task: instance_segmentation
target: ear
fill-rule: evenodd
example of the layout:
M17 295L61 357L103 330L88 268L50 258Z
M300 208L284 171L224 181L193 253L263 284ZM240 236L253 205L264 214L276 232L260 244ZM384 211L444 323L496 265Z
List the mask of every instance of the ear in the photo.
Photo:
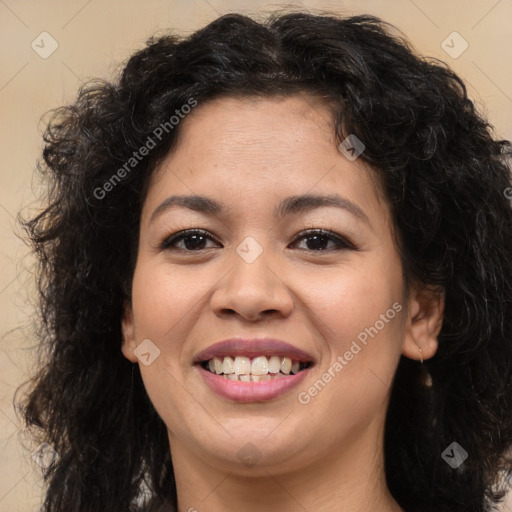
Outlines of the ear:
M138 360L134 353L136 346L135 340L134 329L133 313L131 304L126 300L124 307L123 315L121 323L122 331L122 353L127 359L133 363L136 363Z
M442 328L445 300L444 290L438 289L427 289L424 287L416 285L411 287L410 296L408 302L404 341L402 348L402 354L412 359L419 360L425 360L434 356L438 347L438 336Z

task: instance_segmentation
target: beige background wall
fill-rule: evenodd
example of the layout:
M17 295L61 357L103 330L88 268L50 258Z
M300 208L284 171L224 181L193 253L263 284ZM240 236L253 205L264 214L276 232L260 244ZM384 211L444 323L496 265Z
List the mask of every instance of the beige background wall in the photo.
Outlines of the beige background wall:
M23 439L12 403L14 390L25 379L32 360L34 340L31 328L29 299L33 291L27 250L14 234L16 213L33 199L38 184L31 178L41 146L42 114L52 108L72 100L81 82L94 76L111 77L121 63L154 32L167 28L186 35L222 14L232 11L255 14L285 5L315 9L326 9L345 14L366 12L380 16L402 30L423 53L446 60L467 82L471 96L488 115L498 136L512 140L512 0L418 0L300 1L280 4L256 0L151 0L147 1L121 0L0 0L0 336L0 512L30 512L38 510L41 493L40 469L29 453L37 446ZM31 46L32 40L36 49L44 55L55 43L46 35L38 36L47 31L58 44L56 51L44 59ZM447 40L449 55L440 45L454 30L460 34ZM464 39L469 47L460 55L456 55L465 47Z

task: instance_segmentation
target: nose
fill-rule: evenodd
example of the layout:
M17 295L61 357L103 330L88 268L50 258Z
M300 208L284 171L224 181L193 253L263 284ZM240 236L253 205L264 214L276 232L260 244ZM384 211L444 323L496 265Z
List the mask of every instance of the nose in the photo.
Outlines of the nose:
M263 320L272 317L286 317L290 315L293 309L293 300L291 292L288 287L280 277L280 266L278 261L274 259L271 264L270 258L265 256L265 251L254 261L249 263L237 254L234 255L231 268L217 284L210 300L210 307L217 316L224 317L228 315L238 315L249 321Z

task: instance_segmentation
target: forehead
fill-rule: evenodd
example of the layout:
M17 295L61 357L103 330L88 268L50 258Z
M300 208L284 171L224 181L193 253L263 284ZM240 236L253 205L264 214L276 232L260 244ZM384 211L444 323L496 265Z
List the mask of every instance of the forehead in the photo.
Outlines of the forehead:
M292 161L298 146L307 144L333 149L335 144L334 120L330 111L319 99L301 94L285 97L243 98L231 97L219 98L199 105L182 123L176 147L176 153L185 152L203 157L212 156L219 157L240 153L250 155L252 150L258 153L259 159L271 158L277 155Z
M340 192L363 204L379 199L379 187L374 172L360 160L350 161L339 152L332 111L318 98L303 94L293 96L254 98L223 97L200 104L180 123L177 143L158 168L150 185L147 200L152 204L173 193L212 195L222 198L224 203L247 201L255 202L261 195L268 198L309 193L323 194Z

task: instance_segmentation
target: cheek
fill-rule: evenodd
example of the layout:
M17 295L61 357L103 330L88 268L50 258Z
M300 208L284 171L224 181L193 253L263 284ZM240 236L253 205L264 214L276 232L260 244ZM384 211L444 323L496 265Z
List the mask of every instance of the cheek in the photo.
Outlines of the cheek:
M207 293L203 283L193 273L181 271L176 272L164 264L154 264L142 262L136 269L133 281L132 298L136 333L140 337L154 338L156 342L177 338L180 330L180 324L184 327L187 323L186 318L194 315L194 308L200 301L200 297Z
M179 401L187 399L180 384L184 379L184 347L199 313L197 308L206 291L197 276L189 275L185 272L172 272L162 264L142 263L135 270L132 291L132 303L134 319L134 332L138 343L147 338L159 348L159 355L151 365L138 364L149 396L160 415L169 416L161 407L173 409Z
M403 309L400 277L394 273L372 272L367 269L365 273L348 272L337 279L332 279L322 289L315 290L309 297L316 316L316 331L321 332L325 342L321 364L317 378L308 389L303 389L299 399L300 404L311 404L310 410L321 416L327 410L332 421L332 433L334 437L341 424L348 431L354 431L372 422L377 411L383 411L383 405L387 398L400 356L403 336Z
M316 325L325 340L320 379L328 382L324 393L321 383L311 392L325 395L317 404L326 403L333 412L344 410L359 411L360 415L369 419L376 407L380 406L387 395L400 358L404 332L404 324L401 265L390 257L388 261L375 259L370 264L370 259L359 266L353 266L331 276L323 286L311 286L310 302L318 318Z
M358 268L354 266L331 273L328 278L312 280L305 285L308 290L308 299L312 309L319 318L328 328L326 336L340 342L331 344L333 349L337 344L340 350L366 328L372 326L377 322L382 334L389 332L394 323L394 331L399 327L393 308L386 317L386 313L395 302L402 303L402 281L399 267L395 268L375 263L371 265L367 264ZM381 315L385 315L386 327L382 329Z
M151 340L160 350L159 356L149 365L139 364L144 386L151 402L159 415L171 432L181 432L182 419L194 410L194 403L183 384L184 379L183 368L181 364L183 345L190 331L191 323L195 322L197 314L195 309L200 301L200 296L206 292L198 286L193 286L197 281L197 276L189 275L185 272L171 272L167 265L154 263L142 260L138 264L134 274L132 290L132 302L134 317L135 336L139 342L146 338ZM187 433L182 431L182 436L186 437ZM193 417L187 419L193 422Z

